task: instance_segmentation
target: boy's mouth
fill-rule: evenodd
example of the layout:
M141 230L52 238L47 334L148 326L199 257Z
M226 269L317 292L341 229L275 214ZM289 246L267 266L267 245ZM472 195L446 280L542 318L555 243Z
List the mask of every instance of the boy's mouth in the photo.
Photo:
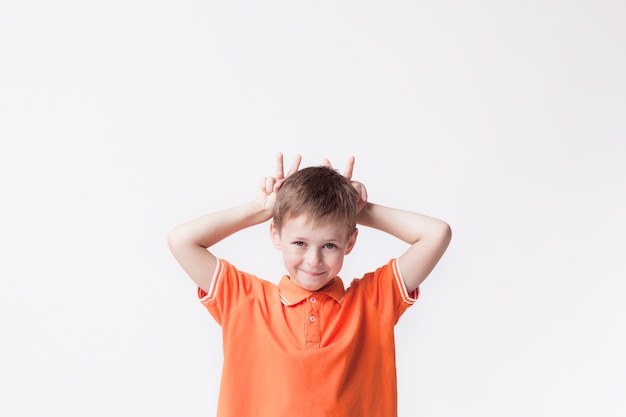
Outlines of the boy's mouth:
M307 275L313 277L318 277L324 275L324 272L322 271L310 271L301 269L302 272Z

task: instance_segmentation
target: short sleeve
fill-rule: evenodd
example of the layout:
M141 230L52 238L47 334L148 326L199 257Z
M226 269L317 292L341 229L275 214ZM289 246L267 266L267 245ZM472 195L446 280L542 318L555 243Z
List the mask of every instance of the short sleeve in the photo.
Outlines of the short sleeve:
M419 294L419 287L412 292L408 292L397 263L397 259L393 258L387 264L377 269L373 272L365 274L361 279L354 280L351 287L356 285L370 304L384 316L396 323L404 312L417 301Z
M220 325L243 303L251 296L256 285L260 285L258 278L250 274L240 271L228 262L222 259L218 259L217 267L208 292L198 288L198 296L200 301Z

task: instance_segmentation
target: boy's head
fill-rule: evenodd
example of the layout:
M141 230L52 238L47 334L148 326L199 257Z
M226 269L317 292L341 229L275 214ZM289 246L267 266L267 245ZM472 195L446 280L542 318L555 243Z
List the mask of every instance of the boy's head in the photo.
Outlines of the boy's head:
M324 166L314 166L301 169L287 177L279 189L274 207L273 222L276 228L280 231L285 220L301 216L305 216L310 221L325 223L329 222L344 223L347 235L352 234L356 227L357 201L357 192L348 179L335 170Z
M292 281L301 287L311 291L319 290L334 279L341 269L344 256L352 250L356 240L357 192L348 179L333 169L322 166L304 168L288 176L278 191L274 208L273 220L270 227L273 243L283 254L283 261Z

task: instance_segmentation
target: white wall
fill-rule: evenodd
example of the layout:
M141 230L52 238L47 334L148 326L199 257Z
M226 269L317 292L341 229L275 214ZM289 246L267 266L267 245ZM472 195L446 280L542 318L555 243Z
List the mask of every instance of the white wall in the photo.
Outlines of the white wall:
M318 164L326 156L342 167L348 155L356 155L355 177L367 185L372 201L427 213L447 220L455 230L451 247L422 288L422 300L409 310L398 325L400 416L612 417L626 415L625 219L626 158L626 3L618 0L433 2L385 1L125 1L5 1L0 7L0 177L2 198L0 224L1 416L214 416L219 380L221 353L220 330L196 300L194 287L166 250L166 231L183 220L253 198L259 177L273 174L274 153L304 154L304 165ZM276 281L283 270L279 254L270 245L265 224L220 243L217 253L246 269ZM347 259L342 276L351 278L399 253L404 246L376 232L363 229L357 248Z

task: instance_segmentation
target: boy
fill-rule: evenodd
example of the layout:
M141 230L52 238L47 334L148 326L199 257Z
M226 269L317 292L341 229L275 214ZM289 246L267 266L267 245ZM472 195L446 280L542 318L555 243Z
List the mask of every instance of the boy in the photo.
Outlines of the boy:
M450 227L441 220L408 211L383 206L368 202L366 188L359 182L351 181L354 159L350 158L343 175L334 170L327 159L323 166L299 169L301 157L297 156L288 173L284 175L283 154L277 154L276 177L262 178L255 201L204 216L176 227L169 234L168 243L174 256L198 287L198 295L202 303L222 327L224 359L217 417L357 416L388 417L397 416L397 399L394 327L402 313L416 301L420 284L429 274L446 250L451 237ZM270 220L270 234L273 245L281 251L287 273L277 285L241 271L210 252L210 246L243 229ZM354 247L358 233L357 224L374 228L393 235L411 245L402 255L359 279L354 279L346 290L339 275L344 258Z

